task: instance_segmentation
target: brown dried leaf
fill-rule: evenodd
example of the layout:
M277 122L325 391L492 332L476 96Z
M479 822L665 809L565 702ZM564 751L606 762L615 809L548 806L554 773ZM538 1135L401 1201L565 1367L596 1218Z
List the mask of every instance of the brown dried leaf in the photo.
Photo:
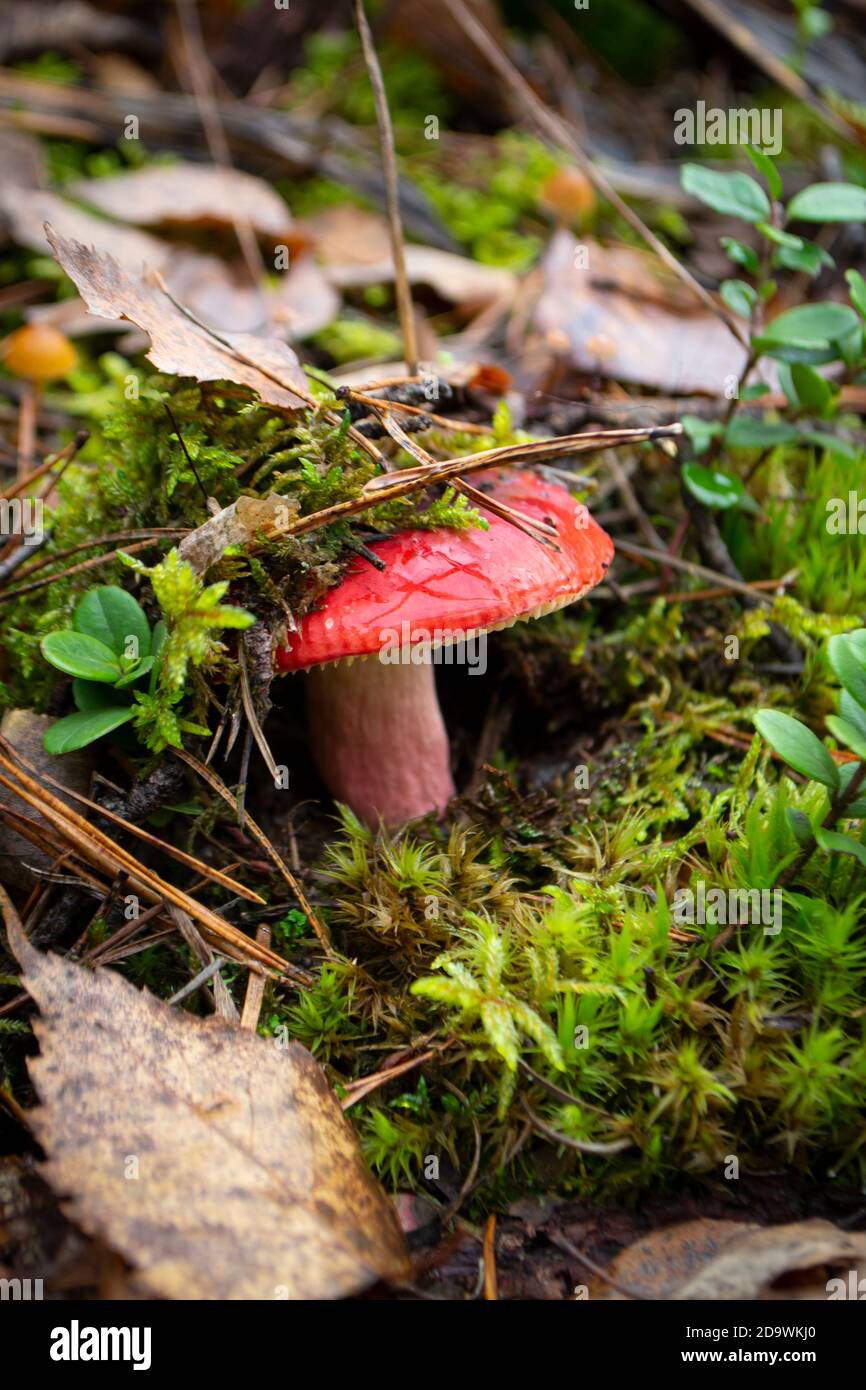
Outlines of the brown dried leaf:
M391 1207L365 1167L353 1135L312 1056L296 1042L286 1048L219 1019L202 1020L171 1008L107 969L92 971L32 947L6 908L8 937L23 970L23 983L39 1007L40 1056L29 1064L42 1105L33 1114L34 1130L49 1157L43 1171L71 1217L84 1231L100 1237L134 1267L136 1283L150 1296L190 1299L317 1299L349 1294L378 1280L405 1277L406 1259L401 1233Z
M728 377L737 378L745 362L745 350L719 318L707 311L684 303L681 288L675 289L651 267L652 259L630 247L607 247L584 238L580 248L571 234L561 228L553 237L543 262L544 285L535 310L535 324L553 349L566 355L576 369L613 379L637 383L675 394L704 392L721 397ZM585 251L587 263L575 253Z
M406 270L411 283L429 286L441 298L459 306L466 311L477 310L495 301L511 302L517 290L517 277L509 270L484 264L434 247L410 245L405 248ZM341 290L390 283L394 280L393 262L387 259L373 263L332 264L327 268L330 281Z
M181 161L171 165L154 165L106 178L81 180L71 186L71 193L109 216L124 222L145 226L159 225L232 227L240 210L257 235L279 241L291 236L292 215L280 195L264 180L240 170Z
M102 254L73 238L63 237L48 225L46 232L50 246L60 264L76 285L90 312L107 319L128 319L148 334L152 342L148 357L162 371L206 381L227 380L252 389L265 404L294 410L310 403L304 376L295 353L282 342L245 333L217 332L194 320L173 300L155 272L134 273L120 265L111 255Z
M268 316L268 295L247 283L237 283L230 266L217 257L168 243L135 228L115 225L46 190L17 188L0 184L0 209L16 242L48 255L52 250L44 229L48 223L62 239L73 239L85 245L98 245L102 252L110 254L131 276L139 276L145 266L163 276L172 296L218 331L225 328L251 332L262 330ZM90 316L79 298L36 307L30 314L33 319L49 323L71 336L93 332L103 332L115 322Z
M842 1231L831 1223L819 1219L773 1227L724 1220L699 1219L656 1230L619 1253L607 1268L622 1292L598 1278L590 1287L591 1297L617 1301L630 1294L648 1299L723 1300L827 1299L832 1291L828 1282L837 1270L843 1279L854 1269L858 1280L866 1271L866 1234Z
M289 499L272 493L265 497L259 498L242 495L233 503L221 510L184 538L179 547L180 556L199 574L204 574L218 562L229 545L247 549L255 543L260 535L271 536L284 533L297 511L297 506Z
M331 283L342 290L392 283L394 275L387 221L379 215L348 206L336 206L298 225L310 239ZM496 300L510 301L516 293L518 281L513 272L481 263L434 247L410 244L404 248L407 272L411 283L429 286L442 298L467 309L479 308Z

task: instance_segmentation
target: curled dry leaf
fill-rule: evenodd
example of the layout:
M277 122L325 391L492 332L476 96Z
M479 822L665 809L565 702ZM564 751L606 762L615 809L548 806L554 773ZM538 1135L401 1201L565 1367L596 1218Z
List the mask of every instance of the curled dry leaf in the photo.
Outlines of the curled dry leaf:
M832 1293L829 1281L836 1271L843 1278L853 1269L859 1279L866 1271L866 1234L844 1231L821 1219L770 1227L724 1220L698 1219L654 1231L618 1254L607 1269L622 1293L598 1277L590 1287L591 1297L618 1301L629 1294L647 1299L700 1300L726 1301L730 1300L827 1299Z
M104 319L128 319L148 334L152 342L148 357L159 370L204 381L227 380L251 389L268 405L295 410L309 403L304 376L294 351L278 340L245 333L216 332L197 321L171 297L155 271L134 273L118 263L113 256L101 253L46 226L46 236L57 259L76 286L90 311Z
M217 563L229 546L236 546L246 549L254 545L260 536L271 536L285 532L297 511L297 506L285 497L273 493L263 498L241 496L227 507L222 509L183 539L179 547L179 555L201 575Z
M45 255L51 251L45 228L49 223L59 237L97 246L112 257L133 276L139 276L145 266L163 276L171 294L217 330L259 331L268 318L268 295L247 283L238 283L226 261L190 248L176 246L135 228L113 224L44 189L28 189L0 183L0 210L15 241ZM89 315L79 298L37 306L30 314L37 321L48 322L71 336L107 330L115 321Z
M365 1167L352 1132L313 1057L296 1042L286 1048L219 1019L202 1020L171 1008L107 969L92 971L30 946L7 903L4 910L10 944L23 970L23 983L39 1007L40 1056L29 1064L41 1104L33 1113L34 1131L49 1157L43 1171L71 1217L85 1232L100 1237L133 1266L135 1284L145 1295L181 1299L319 1299L351 1294L379 1279L400 1279L407 1269L402 1236L393 1210Z
M381 216L352 207L338 205L299 224L299 228L310 239L331 283L342 290L392 283L394 275L387 221ZM443 299L467 309L480 308L496 300L510 301L516 293L518 281L513 272L430 246L409 244L404 248L407 272L411 283L429 286Z
M292 235L292 217L287 205L275 190L264 180L240 170L180 161L171 165L154 165L106 178L81 180L71 186L72 194L109 216L121 221L144 226L164 225L232 227L240 209L254 231L263 238L286 239Z
M535 324L555 352L565 354L577 370L653 387L674 394L701 392L722 396L727 376L737 378L745 362L745 350L719 318L704 309L695 310L693 298L684 303L681 286L673 287L645 254L628 247L607 247L585 238L579 245L570 233L561 228L553 237L543 262L543 287L535 309Z
M477 310L494 301L510 302L517 290L517 277L509 270L484 264L434 247L410 245L405 248L406 270L411 283L429 286L441 298L459 306L466 311ZM356 288L389 283L395 278L391 260L383 260L372 264L331 265L327 271L332 283L341 289Z
M0 721L0 734L40 772L51 772L74 792L87 793L94 761L92 750L87 748L60 755L50 755L44 750L43 737L54 721L51 717L22 709L7 710ZM0 825L0 861L6 883L29 890L35 885L37 872L46 872L52 868L53 860L44 850L29 842L4 821ZM6 787L0 786L0 806L18 813L27 812L27 807ZM32 819L47 832L50 827L37 813ZM70 797L62 798L71 804Z

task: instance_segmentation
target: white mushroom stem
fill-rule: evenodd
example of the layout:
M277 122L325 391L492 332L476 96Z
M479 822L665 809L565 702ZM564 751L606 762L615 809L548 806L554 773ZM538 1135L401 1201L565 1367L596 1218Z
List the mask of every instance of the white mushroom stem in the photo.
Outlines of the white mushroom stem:
M307 674L308 725L314 758L325 783L336 800L346 803L362 821L372 826L402 824L432 811L441 813L455 791L451 775L448 738L438 702L433 664L386 664L374 657L311 669Z

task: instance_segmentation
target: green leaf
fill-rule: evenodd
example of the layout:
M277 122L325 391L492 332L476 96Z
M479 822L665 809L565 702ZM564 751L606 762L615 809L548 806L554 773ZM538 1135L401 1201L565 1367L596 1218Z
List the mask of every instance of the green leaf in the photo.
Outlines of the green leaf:
M120 689L133 684L140 679L152 669L154 665L154 657L148 656L145 660L141 661L138 665L128 672L120 679L115 682L115 688Z
M787 245L780 246L773 257L773 266L808 274L813 277L817 275L823 265L833 267L835 263L832 256L821 247L811 242L801 239L801 245L798 249Z
M725 438L727 445L731 448L764 448L796 441L800 432L794 424L763 420L741 415L733 418L726 431Z
M751 401L759 399L770 392L771 388L766 382L759 382L744 387L740 394L741 401Z
M859 462L862 457L862 447L850 441L825 431L809 430L802 430L802 438L815 445L852 462Z
M41 643L42 654L55 667L67 674L89 680L113 683L124 673L113 651L101 641L89 635L66 629L47 634Z
M843 689L840 695L839 707L840 713L844 719L858 729L862 735L866 738L866 711L848 691Z
M812 830L811 823L805 813L797 809L788 807L787 816L790 826L799 844L804 847L810 840L812 836Z
M866 736L855 725L836 715L828 715L825 721L829 730L838 741L857 755L860 759L866 759Z
M828 655L831 668L846 691L866 710L866 651L851 639L851 634L838 634L830 639L828 646Z
M516 1069L520 1053L519 1040L515 1023L510 1010L506 1004L490 1000L481 1004L480 1014L485 1033L489 1041L511 1070Z
M721 243L729 258L735 264L741 266L751 274L757 276L759 272L760 266L758 255L754 249L738 239L730 237L722 237Z
M725 510L741 502L744 492L743 484L737 479L723 472L706 468L698 464L690 462L682 466L682 478L689 492L705 506Z
M105 586L91 589L83 595L76 608L72 624L76 631L93 637L103 643L118 657L127 656L132 645L134 656L143 659L150 655L151 647L150 627L143 609L132 596L118 586Z
M849 306L833 302L799 305L778 315L767 327L763 339L777 343L792 343L815 347L838 342L860 326L857 316Z
M154 626L152 633L152 641L151 652L154 663L149 684L149 691L152 695L156 689L160 671L160 659L162 651L168 638L168 628L164 621L160 619Z
M772 242L776 245L795 251L803 250L804 243L803 239L776 227L771 224L762 222L757 225L757 229Z
M858 312L866 319L866 281L858 271L851 269L845 272L845 279L849 286L851 300Z
M840 780L840 792L845 792L850 782L863 763L857 762L849 762L839 766ZM859 797L846 808L845 815L851 818L866 818L866 797Z
M770 216L771 209L769 199L761 186L748 175L738 172L727 174L714 171L692 163L683 165L681 180L683 188L718 213L739 217L748 222L753 223L765 220Z
M756 714L754 722L757 729L774 750L795 770L835 791L839 785L839 773L826 747L808 727L799 721L779 711L771 710L761 710Z
M821 826L815 828L815 838L819 846L825 851L845 854L854 857L866 867L866 846L855 840L849 835L828 830Z
M134 711L131 706L121 706L95 711L79 711L56 722L44 735L43 742L46 752L56 755L72 751L86 746L132 719Z
M763 151L752 145L747 145L746 150L747 154L757 169L763 176L768 186L771 197L775 200L780 200L782 193L782 181L772 158Z
M792 198L787 207L787 221L797 220L821 223L842 222L866 222L866 190L850 183L817 183L804 189Z
M723 426L720 421L708 421L696 416L685 414L680 418L685 432L696 453L700 454L705 452L713 438L722 434Z
M756 291L747 282L740 280L724 280L720 286L719 292L724 303L735 313L745 318L751 318L753 310L758 298Z
M72 692L74 701L78 710L89 712L119 707L128 697L117 695L115 686L77 678L72 681Z
M779 374L786 394L793 405L823 413L834 400L834 392L831 384L812 367L801 363L795 363L788 366L783 364ZM792 387L790 394L786 382Z

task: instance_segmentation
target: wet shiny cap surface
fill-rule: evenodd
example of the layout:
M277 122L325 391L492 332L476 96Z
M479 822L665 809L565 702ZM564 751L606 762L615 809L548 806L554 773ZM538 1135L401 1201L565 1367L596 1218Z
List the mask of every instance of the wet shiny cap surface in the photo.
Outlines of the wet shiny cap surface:
M370 546L387 564L383 572L359 557L341 583L329 592L320 608L306 616L275 656L277 670L289 672L328 662L374 654L389 645L426 640L452 642L449 631L466 635L505 626L568 605L600 582L614 555L613 541L566 489L523 470L490 471L472 478L476 486L529 516L551 522L558 531L557 549L541 543L504 520L484 511L490 529L403 531Z

